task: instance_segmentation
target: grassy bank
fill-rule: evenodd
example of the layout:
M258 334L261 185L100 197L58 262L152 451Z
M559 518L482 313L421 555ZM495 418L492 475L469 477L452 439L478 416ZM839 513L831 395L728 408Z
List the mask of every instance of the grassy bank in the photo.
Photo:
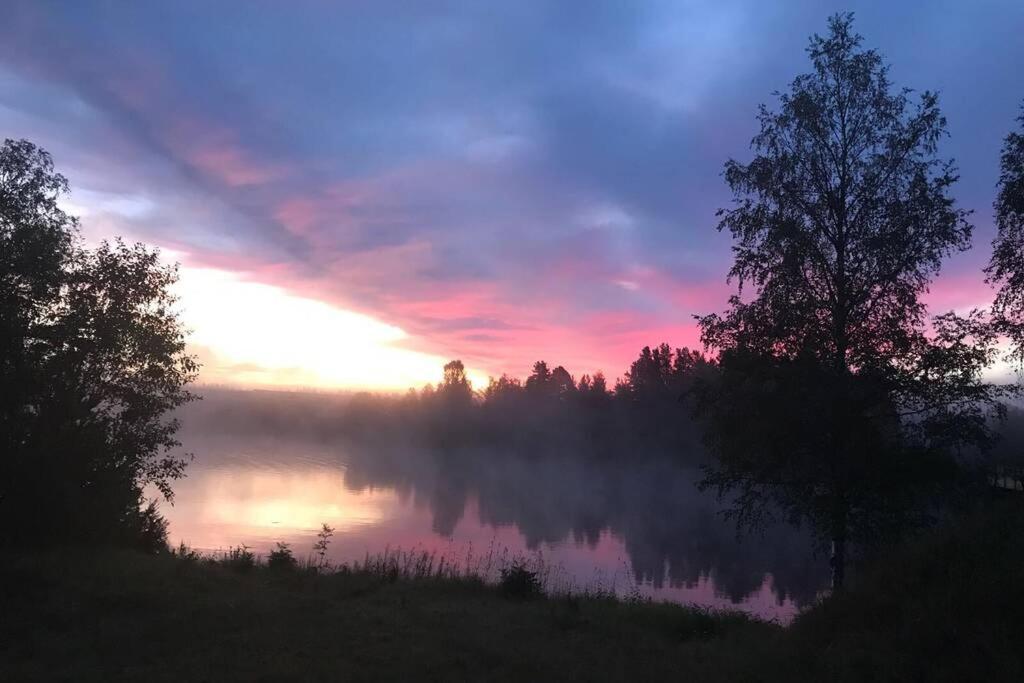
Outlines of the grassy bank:
M609 680L675 677L686 671L701 680L730 680L777 637L780 629L738 617L714 618L673 605L628 604L606 599L508 599L497 589L473 580L394 580L367 572L327 575L275 572L262 567L241 573L229 567L130 553L110 553L69 557L61 555L21 557L4 569L6 612L1 632L5 641L0 680L58 679L77 680L501 680L516 681L546 679Z
M69 552L7 556L0 572L0 680L209 680L580 680L809 681L918 680L923 681L1024 680L1024 516L1016 505L931 536L877 566L850 593L813 608L787 629L733 615L714 615L673 605L618 601L601 597L513 599L499 588L471 579L402 578L389 572L366 569L331 574L251 568L124 552Z
M787 647L793 658L812 662L819 681L926 681L930 683L980 681L1024 681L1024 495L1008 494L1005 501L877 559L851 592L828 599L798 618L787 634Z

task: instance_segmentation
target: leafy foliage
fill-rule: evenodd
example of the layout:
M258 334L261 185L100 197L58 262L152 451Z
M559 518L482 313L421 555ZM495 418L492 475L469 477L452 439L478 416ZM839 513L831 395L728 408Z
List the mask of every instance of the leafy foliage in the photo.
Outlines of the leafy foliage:
M0 411L0 539L7 542L48 541L59 539L141 539L150 547L163 532L154 507L141 508L143 488L152 484L169 500L172 481L182 475L187 461L171 455L177 423L166 414L194 397L183 388L195 375L197 366L185 350L184 331L176 314L170 288L177 278L176 268L162 265L157 252L118 240L89 250L80 246L76 220L58 207L58 198L68 190L66 178L55 172L49 155L27 141L6 141L0 151L0 384L4 387Z
M267 561L268 568L279 571L287 571L295 569L298 565L297 561L288 543L278 542L275 549L268 554Z
M758 117L761 129L752 144L758 155L747 165L729 160L724 175L737 200L733 208L721 211L720 229L733 234L735 260L729 276L756 289L756 298L745 304L737 293L725 318L710 315L702 320L705 338L714 347L744 346L791 357L808 352L839 367L864 367L887 364L891 356L906 353L921 337L926 310L918 297L950 253L968 248L972 229L963 210L956 208L949 191L957 178L951 162L936 158L937 145L946 128L935 93L925 91L914 106L906 89L892 95L887 68L874 50L859 51L861 37L852 32L852 15L832 17L829 37L813 36L808 51L814 70L793 80L790 93L779 94L779 111L762 106Z
M245 544L239 546L230 548L220 559L220 564L240 573L246 573L252 571L257 565L257 559L255 555Z
M986 271L991 282L1000 286L993 306L1000 329L1011 337L1014 344L1014 355L1018 362L1024 362L1024 114L1017 118L1021 125L1021 132L1011 132L1005 139L1001 155L999 192L994 205L997 235L993 243L993 253Z
M324 567L328 564L326 557L328 548L331 540L334 534L334 529L325 523L323 523L320 530L317 534L318 539L313 546L313 551L318 555L318 567Z
M464 365L461 360L452 360L443 367L443 380L437 390L448 402L457 406L464 406L470 403L472 399L472 387L467 377Z
M700 405L711 427L708 441L717 460L704 483L723 494L736 493L734 514L741 523L757 524L776 509L793 521L807 520L833 547L834 584L842 585L846 540L871 538L882 528L896 529L924 513L938 486L950 480L952 459L963 447L985 447L991 439L988 417L999 413L1001 389L982 382L981 372L994 358L996 337L979 312L962 317L949 313L929 323L921 297L946 256L969 247L972 227L949 193L957 178L953 164L936 156L946 126L935 94L925 91L912 103L909 90L893 91L886 66L876 51L860 49L862 38L852 31L852 14L832 17L828 37L813 36L807 50L814 69L794 80L775 112L762 105L751 163L727 162L724 175L735 197L735 206L721 211L719 228L733 235L735 259L730 275L740 287L726 314L700 318L704 343L719 351L720 374L702 388Z

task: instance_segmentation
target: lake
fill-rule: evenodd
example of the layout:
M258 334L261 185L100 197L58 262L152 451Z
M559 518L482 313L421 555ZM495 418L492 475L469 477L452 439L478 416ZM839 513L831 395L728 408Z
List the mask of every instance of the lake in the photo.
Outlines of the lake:
M517 557L545 567L547 586L557 590L600 589L710 607L740 609L767 619L789 622L801 606L813 600L828 582L822 557L814 558L809 540L796 530L782 526L738 540L733 525L720 517L714 496L696 491L696 472L667 458L597 460L570 453L553 453L537 456L481 450L431 451L409 446L372 446L344 440L303 437L269 437L262 433L218 433L208 428L192 430L187 422L180 436L184 450L196 454L185 478L176 483L174 506L163 505L172 543L213 552L244 544L260 554L287 542L300 559L309 556L322 523L335 528L327 556L334 563L357 561L382 552L427 551L496 577L499 564Z

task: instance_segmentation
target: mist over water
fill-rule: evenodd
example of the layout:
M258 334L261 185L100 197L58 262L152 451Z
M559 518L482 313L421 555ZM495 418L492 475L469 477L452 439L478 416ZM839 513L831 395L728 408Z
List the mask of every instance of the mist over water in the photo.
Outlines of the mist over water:
M352 562L383 551L427 551L495 575L498 563L517 556L545 565L549 587L557 590L591 588L714 607L730 607L786 622L828 582L805 534L782 525L738 540L733 525L720 517L714 496L696 490L697 469L669 456L596 458L566 449L526 453L510 448L430 448L396 439L369 441L307 433L269 434L263 429L219 429L200 403L183 416L182 448L197 455L185 478L175 485L175 505L164 507L173 545L183 542L200 550L215 551L242 544L264 553L278 542L288 542L299 557L309 554L322 522L336 529L328 554L332 562Z

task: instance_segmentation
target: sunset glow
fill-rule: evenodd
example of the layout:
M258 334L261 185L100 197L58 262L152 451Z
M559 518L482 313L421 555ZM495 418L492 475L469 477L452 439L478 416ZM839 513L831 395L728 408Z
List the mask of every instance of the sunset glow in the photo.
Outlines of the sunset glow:
M395 390L439 381L445 359L400 346L410 338L404 331L364 315L342 310L320 301L294 296L275 286L245 281L230 272L209 269L183 268L178 288L184 318L191 331L190 340L205 366L201 379L214 383L324 388L337 387ZM481 387L487 380L472 370L469 377Z
M540 4L436 14L418 4L354 9L345 2L297 12L275 3L246 6L175 3L177 12L152 11L143 5L13 4L0 25L0 121L4 136L30 139L49 151L72 185L68 203L89 241L120 235L160 247L182 262L182 304L206 383L399 390L439 379L444 361L463 360L477 388L503 371L523 378L537 359L564 366L576 376L601 370L611 378L621 375L644 345L699 346L694 316L722 310L733 288L725 280L731 258L729 236L716 231L716 211L731 201L720 171L728 158L744 158L757 125L752 112L806 63L803 42L831 12L855 10L859 27L899 69L896 84L924 84L940 93L950 133L941 150L958 164L957 205L973 210L974 250L947 263L929 298L936 310L988 304L993 296L981 273L993 233L991 210L1001 136L1017 113L1018 94L1001 88L1024 58L1018 34L1020 3L1002 2L973 11L951 7L938 25L927 4L902 7L900 21L891 21L885 4L825 2L808 13L779 3L656 3L639 12L600 2L583 14ZM989 69L985 78L973 77L979 53ZM927 26L909 35L896 26ZM581 40L565 40L568 25ZM37 35L61 35L53 45Z

